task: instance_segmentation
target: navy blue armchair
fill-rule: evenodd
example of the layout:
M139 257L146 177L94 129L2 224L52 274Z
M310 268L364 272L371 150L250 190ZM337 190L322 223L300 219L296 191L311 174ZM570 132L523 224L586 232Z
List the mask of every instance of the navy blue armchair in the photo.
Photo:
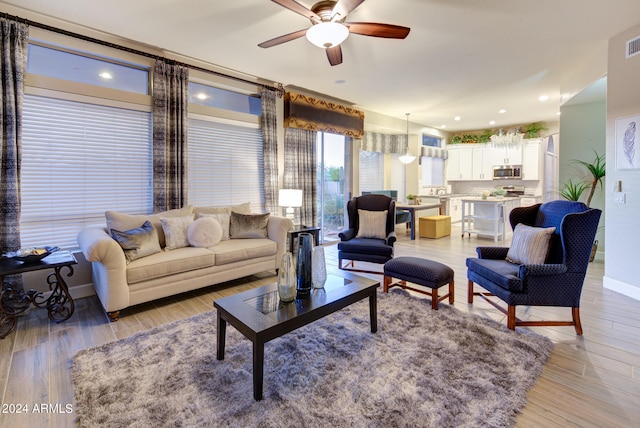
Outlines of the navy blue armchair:
M380 273L375 271L355 269L355 261L359 261L382 264L393 258L394 250L394 244L396 240L395 227L395 201L388 196L376 194L370 194L352 198L347 202L348 228L339 234L341 240L338 244L338 260L340 269L359 272ZM382 239L357 237L359 226L358 209L370 211L387 211L386 228L386 237ZM348 260L347 264L343 266L343 260Z
M479 258L470 258L466 260L468 283L468 302L472 305L474 296L480 296L507 315L507 327L513 330L518 326L574 326L577 334L582 335L579 310L581 293L592 248L601 213L599 209L591 209L581 202L559 200L528 207L522 207L512 210L509 220L513 229L519 223L536 227L555 227L557 231L552 235L548 254L544 264L515 264L506 260L509 247L480 247L476 249ZM521 321L516 316L516 306L551 306L572 308L572 321ZM497 297L507 304L507 310L493 300L491 296ZM484 288L488 292L474 292L474 283Z

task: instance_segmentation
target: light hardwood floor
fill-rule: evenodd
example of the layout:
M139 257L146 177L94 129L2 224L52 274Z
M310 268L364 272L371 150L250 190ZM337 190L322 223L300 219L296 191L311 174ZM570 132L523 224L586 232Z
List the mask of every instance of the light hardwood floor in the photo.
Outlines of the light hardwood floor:
M535 332L549 337L555 344L549 360L535 387L528 393L528 403L517 419L517 427L631 427L640 424L640 302L602 288L603 263L596 261L590 265L582 296L581 309L584 337L577 337L572 327L530 328ZM137 332L212 309L212 301L217 298L275 281L275 273L266 273L146 304L125 310L122 319L115 323L109 323L96 297L77 300L73 317L62 324L49 323L44 309L33 309L29 315L20 318L17 330L0 342L0 384L4 411L12 404L29 406L29 414L0 413L0 427L74 427L74 413L33 412L34 406L42 403L58 405L64 409L67 404L73 404L73 389L70 374L71 359L77 351L122 338ZM458 228L454 224L452 236L436 240L424 239L409 240L402 227L397 228L396 256L413 255L446 263L454 269L456 283L455 308L504 322L504 316L479 298L471 307L466 302L466 258L475 256L475 246L494 245L492 241L472 237L461 239ZM570 319L569 309L539 308L519 308L519 318L541 318ZM337 254L335 244L325 247L329 274L337 268Z

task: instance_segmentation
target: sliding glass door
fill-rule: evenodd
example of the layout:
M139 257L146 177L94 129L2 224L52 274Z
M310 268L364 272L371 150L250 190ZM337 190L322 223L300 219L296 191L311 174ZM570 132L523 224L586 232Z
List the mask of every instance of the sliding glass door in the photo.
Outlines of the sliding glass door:
M318 210L319 224L323 243L338 240L338 234L345 229L344 216L346 203L348 196L344 192L348 187L345 177L349 177L345 172L349 170L346 153L347 142L345 137L340 135L318 132L317 143L317 180Z

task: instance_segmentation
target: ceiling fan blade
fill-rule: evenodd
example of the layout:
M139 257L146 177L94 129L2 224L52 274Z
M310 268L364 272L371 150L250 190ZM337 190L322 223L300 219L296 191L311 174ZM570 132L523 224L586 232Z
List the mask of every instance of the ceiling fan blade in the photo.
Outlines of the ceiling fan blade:
M349 28L350 33L376 37L386 38L403 39L409 34L411 28L396 25L377 23L353 23L349 22L344 24Z
M332 14L332 20L338 20L343 19L351 12L359 6L365 0L338 0L337 4L334 7Z
M294 32L280 36L258 44L259 47L266 48L272 47L283 43L291 41L304 36L308 29L304 29Z
M321 19L317 14L301 4L294 0L271 0L274 2L285 8L308 18L315 21L315 20L320 21Z
M332 67L333 66L338 65L342 63L343 60L341 46L339 45L334 47L328 48L326 49L327 57Z

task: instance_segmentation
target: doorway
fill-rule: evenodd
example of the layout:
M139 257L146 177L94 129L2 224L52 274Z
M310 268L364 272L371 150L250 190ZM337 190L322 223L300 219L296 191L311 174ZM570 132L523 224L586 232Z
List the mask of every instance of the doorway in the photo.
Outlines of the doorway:
M319 225L321 229L321 239L323 243L339 240L338 234L345 229L344 216L346 204L345 191L348 187L346 178L350 167L347 161L347 138L341 135L317 132L317 197Z

